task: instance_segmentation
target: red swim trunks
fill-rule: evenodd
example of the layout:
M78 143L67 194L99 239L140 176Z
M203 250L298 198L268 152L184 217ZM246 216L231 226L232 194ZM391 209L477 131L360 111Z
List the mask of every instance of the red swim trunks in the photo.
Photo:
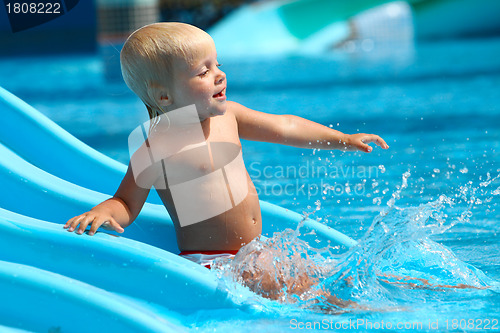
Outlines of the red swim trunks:
M232 259L238 251L236 250L226 250L222 251L182 251L178 254L180 256L201 265L210 269L213 262L216 258L228 258Z

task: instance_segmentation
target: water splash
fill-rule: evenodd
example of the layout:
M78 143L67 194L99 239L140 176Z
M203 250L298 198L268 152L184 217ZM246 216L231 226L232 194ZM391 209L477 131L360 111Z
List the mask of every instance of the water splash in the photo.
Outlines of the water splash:
M340 255L328 249L315 249L300 239L301 221L296 230L285 230L268 239L261 237L244 246L233 260L218 260L213 267L225 287L245 300L250 299L268 308L273 306L267 299L278 301L277 311L283 311L283 304L293 305L294 309L308 309L326 312L341 312L347 309L392 309L414 302L432 299L442 291L455 291L461 289L472 291L498 289L498 283L488 277L480 270L458 259L450 249L430 239L433 235L441 234L458 224L469 223L473 206L489 199L478 201L478 194L494 196L497 190L488 191L488 187L500 177L489 176L476 187L470 182L460 187L456 193L450 197L442 195L437 199L415 207L396 207L397 202L408 185L410 171L402 174L402 182L393 193L384 210L376 217L357 245ZM319 211L322 203L316 201L316 209L304 218Z

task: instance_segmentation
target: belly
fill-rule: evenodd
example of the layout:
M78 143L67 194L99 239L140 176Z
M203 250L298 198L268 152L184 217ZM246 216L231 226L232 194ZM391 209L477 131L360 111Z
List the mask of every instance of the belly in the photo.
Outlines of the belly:
M262 230L262 222L259 201L255 190L252 185L253 189L242 202L233 208L219 215L196 224L177 228L177 238L180 251L212 250L238 250L244 245L248 243L261 234Z
M190 225L182 225L179 221L169 191L158 191L161 197L174 222L179 249L182 251L225 250L237 250L261 234L262 230L262 221L259 200L254 186L247 173L249 190L247 195L240 203L218 215ZM196 210L197 207L192 206L191 209Z

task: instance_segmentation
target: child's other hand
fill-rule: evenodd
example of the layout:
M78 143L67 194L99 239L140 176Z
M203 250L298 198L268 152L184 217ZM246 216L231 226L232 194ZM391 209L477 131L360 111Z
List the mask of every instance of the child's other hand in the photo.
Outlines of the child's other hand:
M346 137L343 141L345 147L344 149L348 151L357 151L355 150L363 151L369 153L372 151L372 147L367 144L371 143L375 143L383 149L388 149L389 147L385 141L378 135L361 133L359 134L346 135Z
M90 223L91 227L88 233L90 236L94 235L98 228L101 227L107 230L113 230L119 233L123 233L124 231L123 227L113 219L111 215L96 211L89 211L89 212L82 214L71 219L67 221L63 228L68 229L69 232L76 230L76 233L81 235L85 230Z

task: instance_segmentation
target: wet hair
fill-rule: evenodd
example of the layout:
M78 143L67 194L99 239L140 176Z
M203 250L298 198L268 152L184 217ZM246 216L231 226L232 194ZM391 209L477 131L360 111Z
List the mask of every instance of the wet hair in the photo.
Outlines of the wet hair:
M155 97L155 90L162 87L167 88L173 84L173 60L180 59L191 65L200 54L200 46L208 43L213 43L212 38L203 30L188 24L174 22L156 23L142 27L131 34L126 41L121 51L120 58L122 75L127 86L145 103L151 120L166 112L157 104Z

